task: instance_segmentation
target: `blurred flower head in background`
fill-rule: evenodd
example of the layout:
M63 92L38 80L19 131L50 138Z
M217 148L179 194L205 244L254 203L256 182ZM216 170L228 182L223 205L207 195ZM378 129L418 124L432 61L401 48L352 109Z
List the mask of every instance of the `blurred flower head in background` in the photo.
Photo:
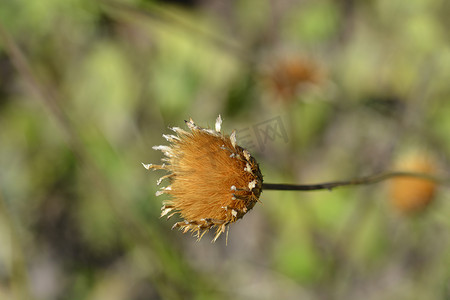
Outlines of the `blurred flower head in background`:
M318 63L311 59L297 55L290 55L281 57L273 61L268 69L264 72L263 76L269 91L271 93L282 100L289 101L301 94L306 92L315 86L319 86L325 82L325 76L323 70L319 67Z
M421 212L423 211L433 202L437 187L436 183L431 181L417 178L398 177L392 180L391 185L390 198L393 206L401 213L410 214ZM435 174L437 168L435 159L429 155L424 153L410 153L400 157L396 164L396 169L406 171L423 173L433 175Z

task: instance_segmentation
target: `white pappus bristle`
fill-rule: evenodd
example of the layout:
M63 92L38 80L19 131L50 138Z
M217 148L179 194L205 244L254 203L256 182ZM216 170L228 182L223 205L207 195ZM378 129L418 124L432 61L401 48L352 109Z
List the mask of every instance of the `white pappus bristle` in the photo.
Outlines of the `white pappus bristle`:
M221 127L222 121L221 115L219 115L216 120L215 127L216 132L220 132L221 131Z

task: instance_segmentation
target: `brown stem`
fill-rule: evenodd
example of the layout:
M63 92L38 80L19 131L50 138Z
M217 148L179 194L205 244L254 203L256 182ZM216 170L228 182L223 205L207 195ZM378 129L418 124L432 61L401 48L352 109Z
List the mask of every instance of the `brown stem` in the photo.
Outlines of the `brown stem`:
M440 184L444 183L444 180L428 174L409 172L398 171L396 172L389 172L377 174L371 176L363 177L345 181L337 181L324 183L299 185L295 184L283 184L263 183L262 188L264 190L292 190L302 191L325 190L323 189L331 190L336 187L345 186L361 185L377 183L381 181L389 179L395 177L407 177L418 178L434 182Z

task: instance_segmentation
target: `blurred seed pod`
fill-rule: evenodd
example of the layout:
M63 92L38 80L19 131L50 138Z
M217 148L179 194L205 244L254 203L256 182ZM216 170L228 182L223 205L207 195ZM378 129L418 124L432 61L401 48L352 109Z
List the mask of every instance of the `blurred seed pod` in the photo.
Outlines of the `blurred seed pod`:
M420 212L426 208L433 202L437 186L435 182L423 179L407 177L398 177L393 179L392 180L390 190L390 199L394 207L402 213L408 214L412 214ZM396 169L400 171L405 171L423 173L433 175L436 173L436 163L434 159L427 155L415 153L416 154L410 154L401 158L396 165Z
M313 60L298 56L293 56L289 57L283 57L273 62L270 67L263 74L264 80L270 92L274 94L278 98L287 101L291 100L300 94L306 91L312 87L321 85L325 81L324 74L317 63Z
M169 173L157 180L157 186L165 179L170 180L170 185L159 190L155 195L169 194L171 199L163 203L161 216L169 217L178 213L185 220L174 224L173 228L180 228L185 233L191 231L200 239L210 228L216 228L216 233L213 242L225 231L226 226L243 217L256 203L259 199L263 180L258 164L248 151L236 144L236 136L234 130L230 136L221 134L221 126L222 120L220 116L216 119L215 130L202 128L194 124L193 120L185 121L191 132L175 127L171 128L177 135L163 135L171 145L167 146L163 145L152 147L156 150L160 150L165 154L164 163L160 165L143 164L146 169L160 169L165 170Z

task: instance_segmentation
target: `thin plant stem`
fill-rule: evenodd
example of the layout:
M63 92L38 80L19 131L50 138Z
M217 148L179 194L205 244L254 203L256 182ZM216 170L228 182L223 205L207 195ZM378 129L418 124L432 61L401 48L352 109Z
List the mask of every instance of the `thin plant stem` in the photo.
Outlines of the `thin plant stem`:
M283 184L263 183L262 188L264 190L278 190L301 191L329 190L331 190L336 187L347 186L364 185L377 183L382 181L396 177L406 177L417 178L425 180L434 182L442 185L445 181L442 179L428 174L411 172L399 171L393 172L387 172L359 178L351 179L352 180L338 181L314 184Z

